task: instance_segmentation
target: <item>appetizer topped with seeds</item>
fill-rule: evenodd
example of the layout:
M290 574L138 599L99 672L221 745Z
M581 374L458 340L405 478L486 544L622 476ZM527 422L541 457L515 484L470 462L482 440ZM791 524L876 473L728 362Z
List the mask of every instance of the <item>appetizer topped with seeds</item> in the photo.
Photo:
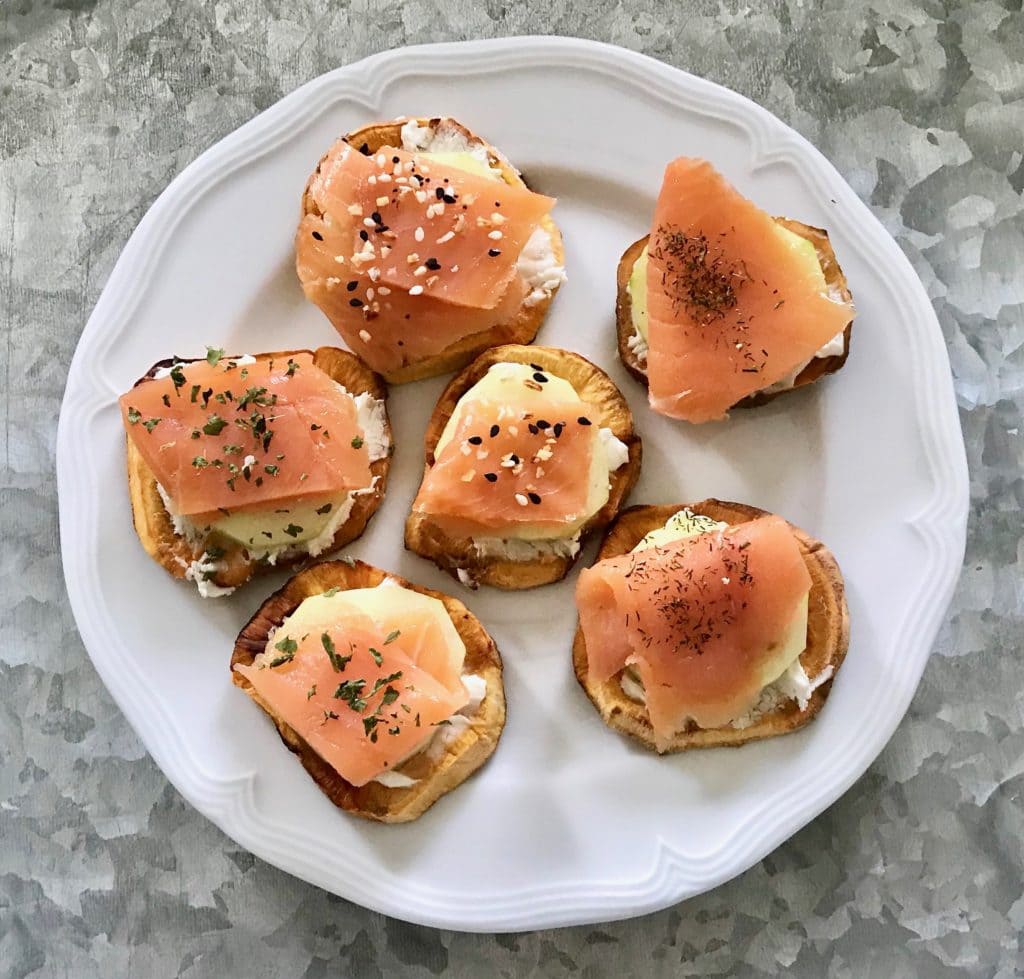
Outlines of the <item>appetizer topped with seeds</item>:
M453 119L411 119L363 128L338 140L319 163L306 188L296 242L296 268L307 297L323 310L350 348L390 382L405 382L460 368L487 347L510 342L528 343L535 337L555 292L565 278L561 237L549 214L556 201L528 189L517 170L496 150Z
M578 354L552 348L507 345L488 351L448 385L427 427L425 473L406 526L406 547L430 559L467 585L485 584L508 589L521 589L560 580L574 563L586 534L607 524L615 515L638 477L642 449L626 402L606 374Z

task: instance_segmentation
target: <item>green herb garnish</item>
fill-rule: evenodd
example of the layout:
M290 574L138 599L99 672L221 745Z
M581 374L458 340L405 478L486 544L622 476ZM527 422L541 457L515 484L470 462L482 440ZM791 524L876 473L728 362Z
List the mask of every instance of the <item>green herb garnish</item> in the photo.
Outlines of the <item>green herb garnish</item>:
M287 636L275 644L274 648L282 652L291 656L297 651L298 645L296 641L289 636Z
M227 421L220 417L216 412L209 416L207 423L203 427L203 432L208 435L215 436L219 434L228 425Z
M359 449L363 447L364 442L363 438L359 436L354 436L351 441L351 446L355 449Z
M225 352L224 349L207 346L207 352L206 357L207 363L211 366L216 366L223 356Z

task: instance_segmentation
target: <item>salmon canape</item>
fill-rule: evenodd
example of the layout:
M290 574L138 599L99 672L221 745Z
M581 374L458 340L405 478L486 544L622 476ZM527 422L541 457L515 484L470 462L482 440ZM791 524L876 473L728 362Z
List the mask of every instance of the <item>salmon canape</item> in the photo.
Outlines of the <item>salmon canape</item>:
M580 619L572 652L576 676L607 725L661 753L724 745L736 745L792 731L809 722L822 707L848 648L849 627L842 575L829 550L780 517L740 504L708 500L689 506L636 506L624 512L607 534L595 565L580 574L575 595Z
M448 384L427 426L425 472L406 525L406 547L427 558L469 587L484 584L506 589L524 589L561 580L572 566L586 537L613 520L639 476L642 448L627 404L608 375L579 355L554 348L507 345L486 352Z
M258 572L295 563L339 548L360 536L384 495L392 449L384 382L349 352L326 348L227 357L222 350L209 348L206 359L160 361L119 400L127 439L129 489L134 525L146 552L174 576L193 581L203 597L225 596Z
M458 601L357 561L320 563L299 573L263 604L239 635L231 660L232 678L272 719L283 741L334 804L361 817L384 822L402 822L414 819L479 768L492 755L504 725L505 707L501 661L497 648L478 620Z
M648 386L651 409L667 416L696 423L724 418L731 408L757 405L841 369L848 355L854 310L847 284L825 231L788 219L772 217L737 192L706 160L680 158L668 164L649 235L631 245L618 264L617 329L620 358L633 376Z
M501 153L451 118L413 119L369 126L340 138L323 157L308 182L302 202L302 218L296 234L296 268L306 296L322 310L351 349L390 383L402 383L461 368L486 348L506 343L531 343L564 276L562 238L549 213L556 201L529 189L518 172Z

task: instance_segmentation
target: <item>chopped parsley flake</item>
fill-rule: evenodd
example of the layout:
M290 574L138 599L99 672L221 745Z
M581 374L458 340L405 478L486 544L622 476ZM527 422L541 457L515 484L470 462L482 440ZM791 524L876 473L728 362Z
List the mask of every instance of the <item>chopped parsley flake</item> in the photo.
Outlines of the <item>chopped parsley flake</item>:
M160 418L152 418L147 420L142 423L144 428L151 434L160 421Z
M226 427L228 423L216 413L212 413L209 417L207 422L202 429L205 434L213 436L219 435L222 430Z
M173 366L169 375L172 380L176 391L182 387L186 382L183 370L183 365L179 363Z
M355 449L359 449L363 447L364 443L363 438L359 436L354 436L351 441L351 446Z
M297 642L289 636L286 637L275 644L274 648L292 657L293 657L298 647Z
M287 536L296 537L303 532L303 527L290 522L287 527L284 528L284 532Z
M210 366L216 366L223 356L225 352L224 349L207 346L206 360Z
M360 712L366 708L366 701L359 696L367 682L363 679L343 681L334 692L334 697L343 701L354 711Z
M128 407L127 418L130 424L135 425L143 418L141 414L135 407Z

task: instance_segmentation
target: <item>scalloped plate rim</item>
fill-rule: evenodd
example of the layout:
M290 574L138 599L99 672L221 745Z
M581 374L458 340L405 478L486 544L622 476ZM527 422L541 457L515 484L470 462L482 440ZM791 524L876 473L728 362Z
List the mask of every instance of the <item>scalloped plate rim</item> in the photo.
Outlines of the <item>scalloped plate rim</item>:
M640 54L607 44L575 38L524 37L415 46L383 52L331 71L303 85L198 156L161 193L129 239L82 334L71 365L58 427L57 463L62 555L72 610L89 654L108 689L159 766L188 800L229 835L279 868L373 909L418 923L470 931L508 931L615 920L652 911L715 887L751 867L841 796L879 754L908 708L956 584L964 547L968 494L966 460L945 352L937 319L910 263L882 226L817 149L766 110L737 93ZM476 902L438 912L425 901L417 906L353 893L315 863L298 868L277 853L249 797L250 778L217 779L186 765L146 726L140 703L125 695L126 676L117 676L101 650L102 635L90 606L88 592L72 574L85 558L73 545L76 534L70 472L80 473L76 435L88 414L72 408L90 406L94 412L106 404L80 382L81 367L120 304L130 306L142 290L132 273L152 259L173 233L176 220L161 228L163 213L195 182L200 196L238 166L230 156L255 138L266 153L306 117L286 120L286 109L376 69L382 84L418 69L436 68L439 59L499 54L522 66L573 59L604 75L616 61L633 75L646 74L662 88L661 98L685 98L694 88L736 108L757 149L768 158L761 143L768 136L790 151L787 157L805 180L826 180L849 199L845 220L867 228L894 258L885 274L899 283L917 316L927 319L931 334L923 339L931 391L916 390L919 409L924 401L932 411L927 452L937 490L924 509L910 521L926 539L931 535L945 560L919 598L914 655L909 657L893 709L860 756L821 793L793 806L765 832L747 836L745 847L730 860L723 847L709 858L695 859L676 852L659 839L657 860L649 875L608 886L604 893L578 894L585 883L522 889L507 896L499 911L481 911ZM449 901L457 895L430 893ZM757 157L754 170L765 163Z

